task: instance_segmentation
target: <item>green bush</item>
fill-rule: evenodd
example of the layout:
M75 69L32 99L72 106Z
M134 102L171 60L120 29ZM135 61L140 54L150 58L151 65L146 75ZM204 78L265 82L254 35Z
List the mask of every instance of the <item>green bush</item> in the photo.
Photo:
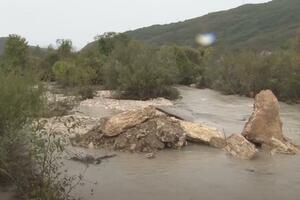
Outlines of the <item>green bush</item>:
M56 80L61 84L64 86L70 86L70 87L86 85L90 83L93 78L95 74L93 69L89 67L84 68L76 66L74 62L68 61L59 61L54 64L52 69Z
M179 84L188 85L192 84L197 82L197 78L201 76L202 76L204 69L203 62L204 56L202 56L201 51L191 48L187 47L173 46L166 46L161 48L166 50L173 54L175 63L174 63L178 71L178 74L176 82Z
M227 94L233 94L248 95L252 96L265 89L271 89L280 100L291 101L299 100L300 96L300 57L296 50L288 49L283 51L279 50L273 52L267 55L251 51L246 51L231 53L225 55L206 66L204 76L206 86L219 90Z
M159 50L153 47L135 41L131 41L127 46L117 46L112 52L108 59L108 61L104 68L105 79L105 83L108 88L119 91L119 94L124 98L139 99L146 99L158 97L175 98L175 94L174 89L171 89L172 84L176 82L177 72L175 65L175 61L172 54L164 49Z
M49 133L39 124L33 123L40 115L43 108L42 89L34 79L32 73L27 74L15 72L5 72L1 71L0 74L0 163L0 184L12 184L15 189L17 199L36 199L59 200L65 200L74 199L71 195L72 188L81 182L81 177L75 176L70 177L62 173L62 157L64 149L64 142L61 138L56 138L53 133ZM35 124L38 126L33 126Z
M11 72L7 73L0 70L0 131L0 135L8 131L19 130L27 124L33 119L39 116L43 103L41 97L41 87L34 81L34 77L30 74L26 75L27 74L20 75L15 72Z

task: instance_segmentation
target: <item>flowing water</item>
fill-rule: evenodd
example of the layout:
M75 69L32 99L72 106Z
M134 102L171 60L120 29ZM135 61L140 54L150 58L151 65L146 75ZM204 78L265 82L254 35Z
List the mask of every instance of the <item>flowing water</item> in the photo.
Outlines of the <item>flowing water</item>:
M151 160L146 159L143 154L118 153L117 157L108 160L97 166L90 166L86 170L86 166L70 162L68 164L72 173L85 172L86 185L78 188L77 194L85 199L126 200L197 200L201 199L244 200L300 200L300 156L294 156L280 155L272 156L260 153L257 159L249 161L237 160L227 155L223 151L205 146L193 145L180 150L170 150L159 152L155 159ZM217 92L207 89L201 90L185 87L178 87L183 98L176 102L174 110L194 121L204 123L223 130L225 134L240 133L252 110L253 99L237 96L224 96ZM281 102L281 114L284 124L285 134L295 142L300 144L300 105L288 105ZM108 153L101 151L93 151L89 153L99 154ZM94 181L98 184L93 185ZM91 187L93 195L91 196Z
M67 160L67 165L71 174L84 173L85 185L77 188L76 194L84 199L97 200L101 199L106 200L207 200L292 200L300 200L300 156L277 155L273 156L260 153L257 159L249 161L239 160L231 157L222 151L202 145L193 145L180 150L168 150L159 152L155 159L150 160L145 158L143 154L117 153L117 157L107 160L96 166L91 165L87 168L82 164ZM240 133L252 110L253 99L237 96L226 96L214 91L206 89L202 90L185 87L179 87L183 99L176 101L174 108L168 108L193 121L203 123L220 129L227 135L234 133ZM284 123L284 133L296 143L300 143L300 105L288 105L281 102L281 116ZM88 110L82 107L81 111L97 117L111 115L110 111L104 111L102 106ZM99 155L110 153L98 150L88 150L90 154Z

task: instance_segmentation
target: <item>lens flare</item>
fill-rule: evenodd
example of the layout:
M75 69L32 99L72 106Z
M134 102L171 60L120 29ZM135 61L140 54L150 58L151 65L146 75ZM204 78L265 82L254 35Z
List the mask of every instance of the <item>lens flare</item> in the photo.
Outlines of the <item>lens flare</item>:
M204 33L206 34L201 34L197 35L196 40L196 42L200 45L205 46L209 46L213 44L216 40L216 37L214 33Z

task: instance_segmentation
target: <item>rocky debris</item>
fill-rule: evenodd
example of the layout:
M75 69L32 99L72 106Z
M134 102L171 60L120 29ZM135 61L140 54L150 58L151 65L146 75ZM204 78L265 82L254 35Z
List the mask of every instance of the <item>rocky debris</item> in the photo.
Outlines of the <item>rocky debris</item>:
M233 156L242 159L253 159L255 156L257 152L257 150L254 144L251 143L242 136L243 135L238 134L234 134L229 137L228 137L226 141L226 145L225 150Z
M280 110L279 103L275 95L269 90L264 90L255 96L254 110L251 116L246 124L242 133L246 139L255 144L260 145L266 150L268 150L272 153L293 154L299 153L300 149L290 141L286 139L286 138L283 134L282 128L283 124L280 118Z
M284 141L284 137L282 131L282 122L280 118L279 111L279 104L277 99L273 93L269 90L264 90L255 96L254 110L251 116L245 126L242 134L244 135L246 139L256 144L272 144L271 138L275 138L281 141Z
M45 92L44 96L47 101L47 107L48 109L43 114L43 116L49 118L57 116L64 116L70 114L70 111L74 108L77 103L79 99L77 97L73 96L65 96L62 94L53 94L49 92Z
M105 136L112 137L116 136L129 129L150 119L154 117L156 113L155 109L151 107L148 107L141 110L124 112L116 115L107 120L104 124L101 131L103 132Z
M82 135L89 131L90 130L98 123L99 119L78 115L69 115L67 116L57 117L47 118L43 118L38 121L33 125L38 131L38 132L47 134L48 133L54 133L54 134L63 136L64 135L72 138L76 136L77 135Z
M186 135L184 131L181 127L179 122L173 120L165 116L159 116L148 120L135 126L128 129L124 132L114 137L106 136L98 127L86 134L76 140L75 138L72 144L87 147L92 141L96 148L97 147L103 148L123 151L140 152L147 152L145 153L153 152L167 148L173 148L177 149L182 147L186 145Z
M198 124L190 122L184 121L180 121L180 123L183 128L187 134L187 140L195 142L200 142L208 144L215 144L216 138L220 138L219 143L222 139L224 142L224 137L222 133L221 133L216 129L208 127ZM211 142L212 138L214 138L214 142Z
M114 149L119 150L129 150L133 152L152 152L157 150L161 150L165 148L175 148L175 149L183 147L186 143L185 137L185 133L178 122L175 122L169 118L165 116L162 116L149 120L130 129L125 132L117 137L114 144Z
M157 128L156 136L164 143L170 148L180 148L185 145L186 141L186 134L184 130L182 128L179 122L173 120L173 119L166 116L161 116L155 120Z
M103 106L107 109L110 109L122 111L137 110L145 108L151 106L171 106L173 105L172 101L168 100L164 98L158 98L144 101L134 100L124 100L114 99L113 95L113 91L103 90L101 91L97 91L96 95L93 99L89 99L81 102L80 105L90 107L99 106Z

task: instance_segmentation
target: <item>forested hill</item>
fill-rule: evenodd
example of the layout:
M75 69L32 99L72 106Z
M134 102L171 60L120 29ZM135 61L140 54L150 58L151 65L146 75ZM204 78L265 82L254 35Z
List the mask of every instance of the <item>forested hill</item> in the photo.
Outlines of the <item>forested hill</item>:
M214 45L222 49L241 47L248 47L260 49L270 49L275 48L281 45L290 38L294 36L300 27L300 0L274 0L271 2L260 4L248 4L230 10L213 13L207 15L182 22L163 25L156 25L127 32L133 38L154 44L163 45L161 44L176 43L182 45L196 46L195 37L198 33L213 32L217 35L217 41Z
M3 37L0 37L0 56L3 52L5 43L7 38Z

